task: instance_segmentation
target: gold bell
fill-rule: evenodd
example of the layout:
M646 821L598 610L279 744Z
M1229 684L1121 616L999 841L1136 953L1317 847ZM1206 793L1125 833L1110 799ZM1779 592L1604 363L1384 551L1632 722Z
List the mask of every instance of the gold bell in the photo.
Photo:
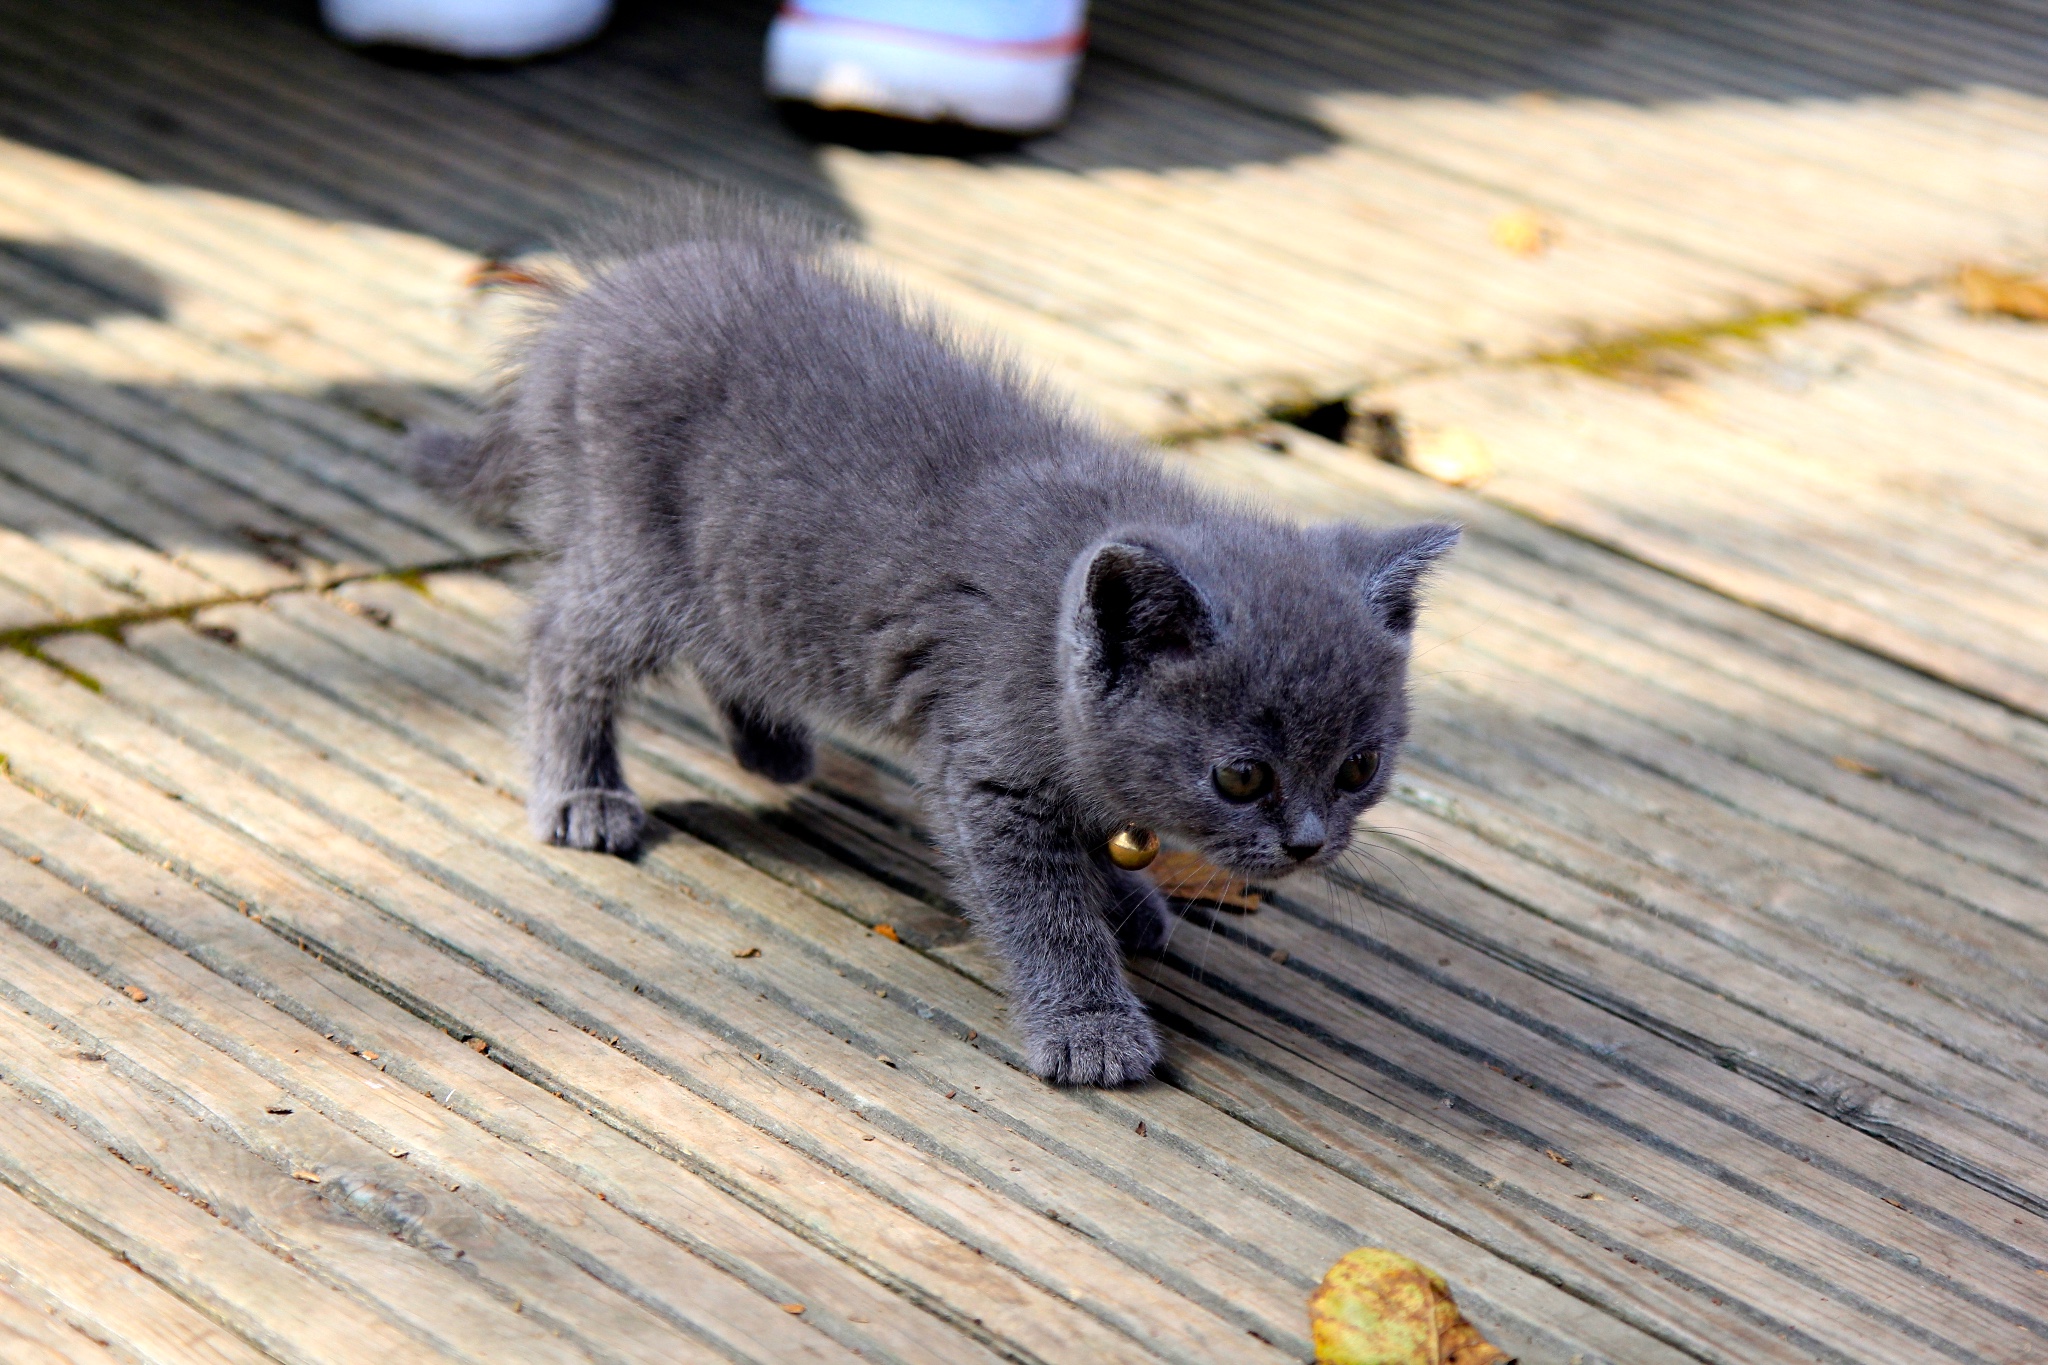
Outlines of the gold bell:
M1160 842L1156 832L1133 825L1127 825L1120 829L1109 839L1107 847L1110 858L1119 867L1133 871L1141 870L1151 864L1159 852Z

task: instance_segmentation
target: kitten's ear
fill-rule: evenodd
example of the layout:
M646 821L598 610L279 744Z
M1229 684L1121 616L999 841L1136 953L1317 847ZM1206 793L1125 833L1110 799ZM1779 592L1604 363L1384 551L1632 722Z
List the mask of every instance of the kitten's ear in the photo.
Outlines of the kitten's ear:
M1387 628L1403 633L1412 631L1417 614L1419 589L1438 559L1457 544L1463 532L1459 526L1440 523L1425 523L1369 533L1348 529L1344 535L1354 563L1363 571L1367 600Z
M1199 590L1166 552L1139 542L1111 541L1086 554L1075 626L1084 661L1111 688L1134 669L1141 669L1159 658L1192 653L1216 639L1215 621Z

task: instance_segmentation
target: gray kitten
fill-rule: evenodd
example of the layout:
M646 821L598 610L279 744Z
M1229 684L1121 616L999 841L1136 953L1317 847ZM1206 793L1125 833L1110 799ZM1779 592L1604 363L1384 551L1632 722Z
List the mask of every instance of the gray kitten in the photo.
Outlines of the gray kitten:
M1161 1056L1158 1033L1121 972L1121 954L1163 947L1170 909L1148 878L1113 865L1105 844L1127 822L1186 839L1216 863L1259 881L1327 863L1347 847L1355 818L1383 795L1407 728L1406 675L1419 580L1460 534L1451 526L1301 528L1203 494L1152 456L1075 418L1004 363L961 346L934 323L784 231L679 241L610 263L536 334L518 375L477 437L425 432L413 445L418 476L482 510L508 513L557 556L540 589L529 646L530 818L539 837L570 847L632 853L645 819L614 749L614 715L628 685L680 655L718 705L739 763L782 783L811 773L814 725L848 726L910 745L959 898L1004 960L1031 1067L1057 1083L1115 1085L1144 1079Z

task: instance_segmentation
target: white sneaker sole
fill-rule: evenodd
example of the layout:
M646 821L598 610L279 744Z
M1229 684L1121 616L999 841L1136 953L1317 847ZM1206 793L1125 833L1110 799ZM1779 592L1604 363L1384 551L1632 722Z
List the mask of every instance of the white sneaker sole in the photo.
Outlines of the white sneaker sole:
M1081 58L1082 33L1036 42L985 41L861 21L812 15L786 7L770 28L766 58L766 85L772 98L805 101L821 108L868 111L928 122L953 121L980 129L1019 134L1042 132L1055 126L1067 115Z
M609 17L612 0L322 0L323 17L331 30L346 42L357 44L392 44L434 51L471 59L518 59L567 47L595 35Z

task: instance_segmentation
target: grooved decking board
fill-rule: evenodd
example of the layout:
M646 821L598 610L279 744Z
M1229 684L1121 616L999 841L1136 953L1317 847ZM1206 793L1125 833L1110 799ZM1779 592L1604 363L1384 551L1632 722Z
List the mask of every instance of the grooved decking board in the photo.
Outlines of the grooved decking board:
M183 185L274 204L272 232L302 237L295 213L403 229L471 252L529 245L582 198L682 175L751 185L851 221L890 267L1013 342L1106 412L1154 432L1195 429L1254 416L1265 404L1460 361L1560 348L1580 340L1923 281L1974 257L2032 259L2045 245L2039 184L2048 155L2040 18L2022 6L1877 6L1867 19L1832 0L1783 5L1523 6L1485 0L1386 11L1333 4L1098 4L1094 53L1073 124L1055 136L976 161L815 147L776 123L757 95L758 43L769 7L630 5L589 49L521 70L444 73L382 65L334 48L294 7L220 0L170 11L112 0L55 8L19 2L0 31L0 126L16 140L141 178L184 205ZM432 246L375 233L350 242L373 267L284 338L247 328L256 349L346 371L340 349L370 338L400 379L462 386L473 374L434 355L459 301L459 275ZM1536 211L1551 231L1551 250L1521 259L1490 239L1497 218ZM161 269L153 244L71 219L60 232ZM239 207L214 202L205 232L235 235ZM31 219L50 207L0 187L0 205ZM382 314L360 306L365 287L397 304Z
M1474 1318L1527 1365L2030 1362L2048 1353L2048 588L2047 331L1960 314L1940 279L1962 260L2038 261L2048 229L2048 17L2028 4L1764 3L1102 3L1076 118L1059 135L972 160L813 145L778 123L757 95L764 4L626 4L604 39L557 60L511 69L413 69L335 48L302 4L7 1L0 21L0 633L0 819L0 1358L39 1361L1302 1361L1308 1291L1346 1249L1388 1245L1442 1269ZM734 182L848 222L868 258L1012 346L1114 422L1187 439L1167 459L1304 516L1454 518L1470 535L1435 589L1417 653L1416 735L1394 793L1343 870L1283 887L1253 916L1190 913L1164 958L1132 969L1169 1036L1161 1078L1126 1093L1056 1092L1022 1071L997 967L950 901L901 764L845 741L798 790L737 770L687 678L646 687L623 737L659 836L637 864L538 847L525 832L516 714L531 549L444 506L397 474L407 424L469 421L520 305L468 282L484 255L528 250L582 200L678 176ZM1274 401L1338 398L1395 413L1413 438L1464 426L1493 452L1496 477L1463 493L1259 417ZM1686 338L1540 365L1517 358L1813 303L1834 309L1744 342ZM1534 212L1550 247L1520 258L1492 239L1502 215Z
M486 1039L488 1058L449 1043L447 1055L604 1112L659 1150L693 1151L720 1183L751 1180L748 1130L795 1144L797 1166L757 1192L796 1217L795 1170L841 1171L914 1219L994 1252L1060 1298L1173 1356L1144 1305L1101 1302L1041 1243L1076 1234L1118 1264L1283 1341L1292 1296L1347 1242L1397 1229L1396 1210L1418 1211L1470 1240L1427 1247L1483 1313L1552 1333L1581 1313L1504 1265L1544 1263L1580 1296L1712 1360L1804 1349L1823 1358L2026 1358L2041 1232L2037 1125L2011 1071L2037 1057L1990 983L1954 979L1899 988L1897 972L1791 917L1754 914L1712 882L1639 869L1633 907L1605 886L1588 834L1522 814L1534 827L1505 845L1460 802L1471 779L1442 770L1437 718L1420 730L1403 802L1384 822L1414 837L1395 873L1283 896L1262 915L1206 932L1191 924L1163 966L1143 974L1174 1030L1174 1084L1128 1097L1054 1096L1009 1062L997 1006L971 945L935 948L928 964L804 894L808 881L842 904L893 914L889 890L830 895L863 870L831 859L801 865L806 850L846 851L847 835L738 774L687 720L686 697L651 706L629 735L640 789L687 826L704 800L754 815L724 826L727 855L677 831L637 871L611 860L552 854L524 843L516 757L503 732L514 594L452 579L447 593L365 585L345 597L392 613L389 627L313 598L277 597L203 618L236 632L232 647L171 622L134 630L127 649L93 636L53 638L45 648L97 692L25 661L0 677L11 770L456 1034ZM1220 446L1197 457L1239 483L1280 470L1328 502L1350 456ZM1442 631L1505 574L1454 572L1441 591ZM1783 813L1758 805L1727 846L1751 849L1757 872L1773 871L1771 828ZM1676 585L1605 561L1617 615L1632 587L1652 601ZM971 1093L1008 1138L933 1108L938 1089ZM898 859L918 859L912 832L848 809ZM404 1078L417 1063L397 1044L341 1037ZM1365 480L1441 506L1457 499L1389 471ZM1831 860L1794 828L1776 855L1826 871ZM1658 947L1638 926L1690 912L1695 927ZM1682 783L1652 783L1667 809L1716 805ZM2006 969L2038 981L2040 953L2005 942ZM1640 711L1655 693L1609 679L1609 702ZM1601 558L1527 528L1556 558L1583 565ZM1155 1157L1132 1166L1130 1123L1146 1120ZM1913 931L1968 929L1930 903ZM1018 1207L1042 1230L1020 1241L999 1212ZM833 1220L858 1265L867 1229ZM1601 623L1548 621L1542 634L1568 639ZM1811 890L1849 913L1851 887ZM1488 639L1504 663L1535 645Z
M2048 718L2048 468L2041 437L2048 420L2048 366L2015 325L1967 319L1945 292L1929 291L1881 303L1854 319L1819 319L1746 340L1622 359L1608 376L1556 365L1467 372L1374 389L1353 401L1398 415L1421 435L1453 426L1478 437L1497 468L1481 495L2034 717Z

